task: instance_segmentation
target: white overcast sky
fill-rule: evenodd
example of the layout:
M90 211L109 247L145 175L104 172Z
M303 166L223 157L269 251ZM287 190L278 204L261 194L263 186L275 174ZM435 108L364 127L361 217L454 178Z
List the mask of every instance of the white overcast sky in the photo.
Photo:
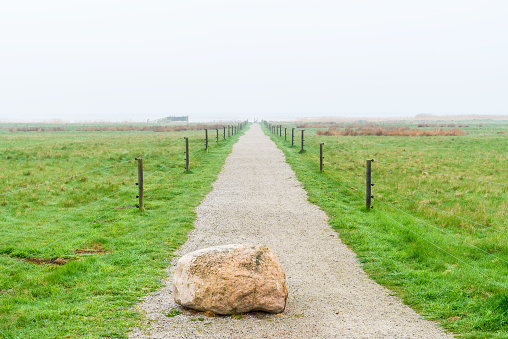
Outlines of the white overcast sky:
M508 114L508 1L428 0L423 1L365 0L302 1L266 0L249 1L199 0L132 1L94 0L17 0L3 2L0 8L0 120L147 120L172 115L190 115L191 119L274 118L321 116L353 116L364 117L411 116L419 113L452 114L473 113Z

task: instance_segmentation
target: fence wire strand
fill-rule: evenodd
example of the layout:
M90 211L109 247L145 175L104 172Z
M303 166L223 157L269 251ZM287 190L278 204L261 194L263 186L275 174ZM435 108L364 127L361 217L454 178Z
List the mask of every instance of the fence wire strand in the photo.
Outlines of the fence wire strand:
M86 208L90 206L98 203L117 194L121 193L131 188L131 186L127 186L127 187L113 193L91 203L76 209L57 218L48 221L25 232L10 238L1 242L0 241L0 245L3 244L8 241L19 238L20 237L31 232L51 223L73 214Z
M414 199L406 195L401 194L387 189L382 187L380 187L380 189L400 196L404 198L406 198L414 202L428 207L455 217L460 219L485 228L506 235L508 235L508 233L506 233L488 226L479 223L474 221L457 215L447 211L438 208Z
M505 263L508 264L508 261L505 260L480 248L476 246L471 244L464 240L450 233L445 231L440 228L409 213L403 211L403 210L399 209L392 205L380 199L378 199L379 202L396 210L399 212L411 217L414 219L419 221L423 223L440 232L449 236L470 246L471 247L476 249Z
M331 175L331 172L325 171L324 170L324 175L325 175L331 179L336 181L339 182L346 190L353 189L359 192L361 192L361 190L354 186L356 185L356 184L347 179L342 176L338 175L337 176ZM348 182L348 183L353 186L348 188L346 185L340 183L343 182L345 181ZM353 193L354 196L360 199L362 199L361 197L356 194ZM319 164L319 159L314 158L315 162L317 160L316 164ZM311 158L312 160L312 158L309 154L309 158Z
M398 164L383 161L375 160L378 162L382 164L392 165L395 166L412 169L418 171L426 172L429 173L433 173L445 176L474 181L486 183L503 186L508 187L508 184L504 184L495 182L493 182L477 179L465 177L453 175L440 172L427 170L415 167Z
M2 295L7 295L7 294L28 281L34 277L35 276L43 272L46 268L51 266L58 258L57 258L46 264L40 269L21 282L5 291ZM103 230L108 226L110 226L114 224L121 219L131 211L127 211L127 212L123 214L112 222L112 223L105 225L98 230L95 230L94 234L83 241L81 244L85 243L95 236L98 232ZM1 271L0 272L1 273L5 271L5 270L13 267L25 261L24 259L27 259L31 257L27 257L22 259L14 264ZM64 238L66 237L59 239L60 240ZM50 244L46 245L49 246ZM72 233L73 234L76 232Z
M61 240L66 238L70 235L76 234L78 232L84 229L88 225L86 224L80 227L79 227L72 232L67 234L64 236L42 247L37 249L39 251L43 250L52 245L60 241ZM34 256L26 256L28 257L21 258L19 262L2 270L0 270L0 273L2 273L7 269L13 267L20 262L25 261L28 259L32 258ZM113 210L121 206L119 205L109 210L105 213L101 215L97 218L90 222L88 223L93 223L101 218L106 215Z
M66 177L49 182L47 182L32 186L20 189L7 192L0 194L0 196L11 194L30 189L32 189L47 185L66 180L75 178L88 174L111 168L124 163L135 161L133 160L127 160L108 166L104 167L94 170Z
M389 219L398 224L410 232L414 234L423 240L430 244L444 253L450 256L456 260L462 263L481 275L492 281L507 290L507 286L491 277L468 263L449 252L417 233L412 230L398 221L394 219L387 214L378 209L376 212L384 216Z

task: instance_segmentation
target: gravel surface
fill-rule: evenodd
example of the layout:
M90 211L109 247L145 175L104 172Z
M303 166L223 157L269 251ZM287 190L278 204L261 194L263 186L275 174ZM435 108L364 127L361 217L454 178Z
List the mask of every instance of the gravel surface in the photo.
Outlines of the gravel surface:
M434 323L423 319L384 288L367 277L353 252L346 247L327 223L327 215L316 206L309 203L306 194L291 168L285 161L284 155L268 137L264 135L259 125L254 124L234 147L212 190L196 210L198 217L186 243L179 250L179 255L210 246L237 243L267 244L275 253L285 270L289 295L287 309L281 314L252 313L245 316L225 316L209 317L205 314L183 310L174 302L172 292L172 275L177 258L169 268L166 286L155 294L147 297L137 306L150 320L144 329L136 328L129 334L129 338L371 338L454 338L451 334L446 333ZM183 312L171 318L163 315L173 308Z

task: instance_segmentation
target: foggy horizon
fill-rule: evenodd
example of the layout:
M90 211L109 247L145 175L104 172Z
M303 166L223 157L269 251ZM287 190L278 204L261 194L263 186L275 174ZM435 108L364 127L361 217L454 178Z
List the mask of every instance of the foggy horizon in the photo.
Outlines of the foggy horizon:
M404 120L434 120L439 121L454 120L456 116L456 121L467 120L508 120L508 115L496 114L455 114L445 115L421 113L416 115L409 116L315 116L300 116L296 117L272 116L254 116L241 118L195 118L189 115L189 122L174 121L173 123L183 124L188 123L210 123L233 122L242 122L247 120L250 122L266 120L267 121L279 121L283 122L312 120L313 121L353 121L368 120L372 121L379 120L393 121ZM12 120L0 119L0 123L55 124L90 124L109 123L113 124L144 123L156 123L157 120L168 116L162 116L156 119L151 119L143 121L129 119L121 120L74 120L54 119ZM172 115L176 117L181 115Z
M382 118L408 118L420 114L449 115L508 115L508 102L505 98L508 87L508 38L507 3L503 1L454 0L419 3L395 0L381 2L359 1L272 1L242 2L220 0L212 3L198 0L177 3L158 1L149 3L102 1L92 0L85 3L71 3L61 0L39 1L29 0L23 3L7 2L0 14L0 41L3 46L0 59L0 121L148 121L172 115L188 115L192 121L263 119L286 120L321 117Z

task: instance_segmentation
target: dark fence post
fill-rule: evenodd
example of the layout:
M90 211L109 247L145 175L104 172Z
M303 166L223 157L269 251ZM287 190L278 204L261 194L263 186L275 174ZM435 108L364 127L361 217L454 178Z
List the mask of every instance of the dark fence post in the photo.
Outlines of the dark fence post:
M373 198L371 189L373 185L371 182L371 163L375 160L371 159L373 160L367 160L366 163L366 207L368 211L372 208L371 203L371 198Z
M294 132L295 128L292 128L292 139L291 146L294 146Z
M324 143L320 143L320 172L323 172L323 147Z
M225 140L226 138L226 128L227 127L223 126L223 134Z
M185 149L186 159L185 157L186 163L186 168L185 166L186 172L189 172L189 141L188 137L184 137L185 141Z
M205 129L205 149L207 153L208 151L208 129Z
M143 184L143 167L142 158L135 158L138 162L138 184L137 182L138 188L138 194L137 198L139 199L138 202L138 207L140 212L144 212L144 205Z
M303 153L304 151L304 130L301 130L301 148L300 153Z
M218 146L219 143L219 129L216 129L216 142Z
M280 125L279 135L281 138L282 134L282 125Z

